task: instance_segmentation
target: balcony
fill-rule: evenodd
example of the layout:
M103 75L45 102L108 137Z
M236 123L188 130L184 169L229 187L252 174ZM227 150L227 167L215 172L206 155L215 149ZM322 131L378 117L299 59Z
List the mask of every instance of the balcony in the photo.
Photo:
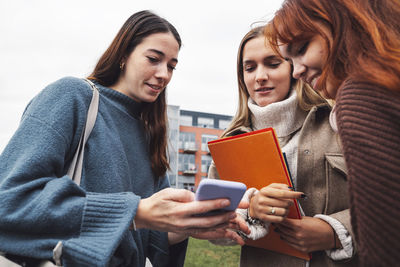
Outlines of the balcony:
M195 175L197 173L197 169L195 164L189 164L187 165L186 165L182 171L182 174L185 175Z
M195 153L198 149L196 143L192 142L185 142L181 148L184 152L189 153Z
M211 154L207 143L202 143L201 148L202 151L206 152L206 154Z

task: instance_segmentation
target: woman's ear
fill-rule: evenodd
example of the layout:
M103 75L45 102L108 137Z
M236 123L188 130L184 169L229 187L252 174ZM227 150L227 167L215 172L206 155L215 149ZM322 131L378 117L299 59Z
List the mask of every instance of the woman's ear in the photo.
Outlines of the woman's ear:
M121 61L120 66L120 70L123 71L124 70L125 62L123 61Z
M119 67L120 65L120 70L123 71L126 63L126 56L125 56L121 59L120 63Z

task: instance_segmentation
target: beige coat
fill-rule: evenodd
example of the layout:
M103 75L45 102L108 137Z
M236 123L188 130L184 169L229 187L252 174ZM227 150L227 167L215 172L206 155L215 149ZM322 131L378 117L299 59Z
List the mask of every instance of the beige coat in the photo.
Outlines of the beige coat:
M297 175L297 186L296 190L306 193L308 197L306 200L299 200L301 206L304 211L306 216L313 216L317 214L326 214L336 219L342 223L351 234L353 241L353 247L355 252L355 243L351 227L348 201L349 203L346 175L347 171L344 159L341 151L341 147L338 135L332 130L329 121L330 108L326 106L320 106L312 109L307 116L300 133L298 152ZM306 261L293 257L249 246L243 246L241 252L240 266L244 267L281 266L305 266ZM357 266L358 260L357 255L354 255L352 259L341 261L334 261L329 258L324 251L313 252L310 266ZM209 172L209 178L219 178L215 165L212 162ZM239 129L243 132L251 131L251 129L242 127L244 128Z

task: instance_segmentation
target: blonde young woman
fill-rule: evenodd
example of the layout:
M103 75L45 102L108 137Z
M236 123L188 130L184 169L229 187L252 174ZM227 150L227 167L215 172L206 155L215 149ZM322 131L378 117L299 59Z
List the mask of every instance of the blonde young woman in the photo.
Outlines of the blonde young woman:
M350 266L357 265L350 221L347 190L346 169L339 138L329 122L331 107L326 101L305 84L291 78L292 66L272 50L265 41L264 27L257 27L245 35L239 47L237 62L237 74L239 86L239 106L237 112L230 125L223 133L222 138L273 126L277 134L282 150L287 155L288 163L297 191L292 191L284 184L267 184L259 190L249 189L244 196L251 203L248 210L236 210L251 228L251 233L247 238L257 239L267 234L269 223L275 223L282 239L295 248L312 254L311 262L297 258L245 245L241 250L240 266L307 266L312 262L312 266L337 266L343 264ZM300 220L285 218L293 198L298 198L304 217ZM209 178L218 178L216 167L212 164L209 171ZM228 243L218 239L219 244Z

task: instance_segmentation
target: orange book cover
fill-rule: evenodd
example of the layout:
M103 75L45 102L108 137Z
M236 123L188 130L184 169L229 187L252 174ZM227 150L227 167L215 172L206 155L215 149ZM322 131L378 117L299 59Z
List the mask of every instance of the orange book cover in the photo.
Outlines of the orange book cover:
M241 182L246 184L247 188L255 188L260 189L272 183L283 183L293 187L286 164L273 127L264 129L208 142L208 146L219 175L221 179ZM258 240L250 240L246 241L246 245L258 247L308 260L311 258L311 254L302 252L292 247L284 241L280 239L279 235L274 231L274 227L271 224L268 235ZM301 216L297 201L294 199L295 205L291 206L288 216L290 218L301 219Z

